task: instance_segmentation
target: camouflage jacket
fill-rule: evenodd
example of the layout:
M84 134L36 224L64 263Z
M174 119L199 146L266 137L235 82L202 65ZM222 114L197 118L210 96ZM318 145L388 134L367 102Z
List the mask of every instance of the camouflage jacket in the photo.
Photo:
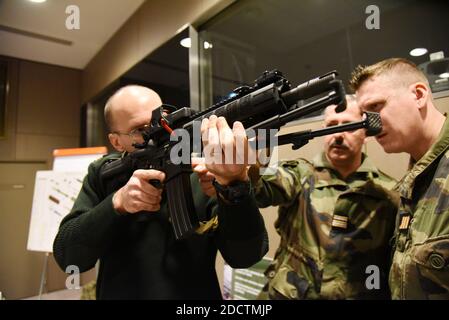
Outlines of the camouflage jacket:
M261 177L255 184L256 199L260 207L274 206L279 205L278 217L275 226L281 237L281 242L273 262L266 272L269 281L258 298L284 299L376 299L389 298L388 281L390 242L394 229L394 221L399 199L395 192L389 191L395 186L395 181L374 167L364 154L362 166L345 180L335 171L322 153L315 158L312 163L302 159L295 161L282 162L274 175ZM371 265L377 266L378 279L376 287L368 289L365 284L370 274L366 268Z
M397 188L401 197L401 204L396 224L395 241L395 249L389 281L393 299L449 299L449 123L447 119L437 141L428 151L413 167L400 182Z

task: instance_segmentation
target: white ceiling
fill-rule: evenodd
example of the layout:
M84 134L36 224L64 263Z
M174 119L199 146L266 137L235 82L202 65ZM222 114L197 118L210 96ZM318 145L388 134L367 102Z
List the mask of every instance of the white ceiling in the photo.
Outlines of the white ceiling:
M113 35L142 4L145 0L48 0L43 3L33 3L28 0L0 0L0 55L3 55L79 69L83 69L94 56ZM65 12L68 5L77 5L80 10L80 30L67 30L66 25L66 19L70 16Z

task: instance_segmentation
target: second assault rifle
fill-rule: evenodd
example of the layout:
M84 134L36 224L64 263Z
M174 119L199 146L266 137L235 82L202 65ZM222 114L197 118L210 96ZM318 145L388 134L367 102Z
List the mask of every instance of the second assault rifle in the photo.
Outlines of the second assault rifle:
M337 105L336 112L344 111L346 107L345 91L342 82L336 78L338 74L334 71L308 81L293 88L288 80L277 70L264 72L256 81L253 86L243 86L236 88L228 98L201 112L196 113L190 108L177 109L171 106L163 105L152 112L150 127L144 133L144 143L134 145L137 150L119 159L107 163L101 168L100 177L109 193L124 186L136 169L154 169L163 171L166 175L164 183L168 199L170 218L176 239L186 238L198 228L199 221L195 211L190 183L190 176L193 171L189 160L185 163L174 163L170 158L171 151L181 142L174 138L177 129L183 129L192 137L194 130L199 130L199 123L212 115L223 116L231 126L237 120L253 133L262 129L279 129L285 124L305 117L330 105ZM294 149L300 148L313 138L333 133L365 128L367 136L379 134L382 127L378 113L366 113L364 120L357 122L315 130L310 130L278 136L278 145L292 144ZM307 99L311 102L299 107L298 102ZM158 181L150 181L155 187L162 187ZM193 146L192 138L187 142Z

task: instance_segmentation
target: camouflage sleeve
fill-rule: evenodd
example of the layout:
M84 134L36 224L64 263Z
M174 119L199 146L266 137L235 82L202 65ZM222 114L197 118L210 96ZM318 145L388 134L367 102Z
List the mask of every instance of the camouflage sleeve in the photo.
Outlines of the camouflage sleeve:
M251 167L249 174L254 187L256 201L259 207L275 206L293 201L299 195L302 190L302 185L301 180L310 175L313 171L313 165L304 159L298 159L300 160L284 161L280 162L274 173L267 175L261 175L259 171L260 167L256 166Z

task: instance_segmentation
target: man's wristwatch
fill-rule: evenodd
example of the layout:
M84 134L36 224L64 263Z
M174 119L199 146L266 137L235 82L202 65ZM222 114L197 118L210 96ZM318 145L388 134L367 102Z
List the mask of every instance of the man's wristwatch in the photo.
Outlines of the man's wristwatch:
M236 181L226 186L221 185L214 179L213 184L217 192L222 199L232 204L236 204L249 195L251 190L251 186L249 181Z

